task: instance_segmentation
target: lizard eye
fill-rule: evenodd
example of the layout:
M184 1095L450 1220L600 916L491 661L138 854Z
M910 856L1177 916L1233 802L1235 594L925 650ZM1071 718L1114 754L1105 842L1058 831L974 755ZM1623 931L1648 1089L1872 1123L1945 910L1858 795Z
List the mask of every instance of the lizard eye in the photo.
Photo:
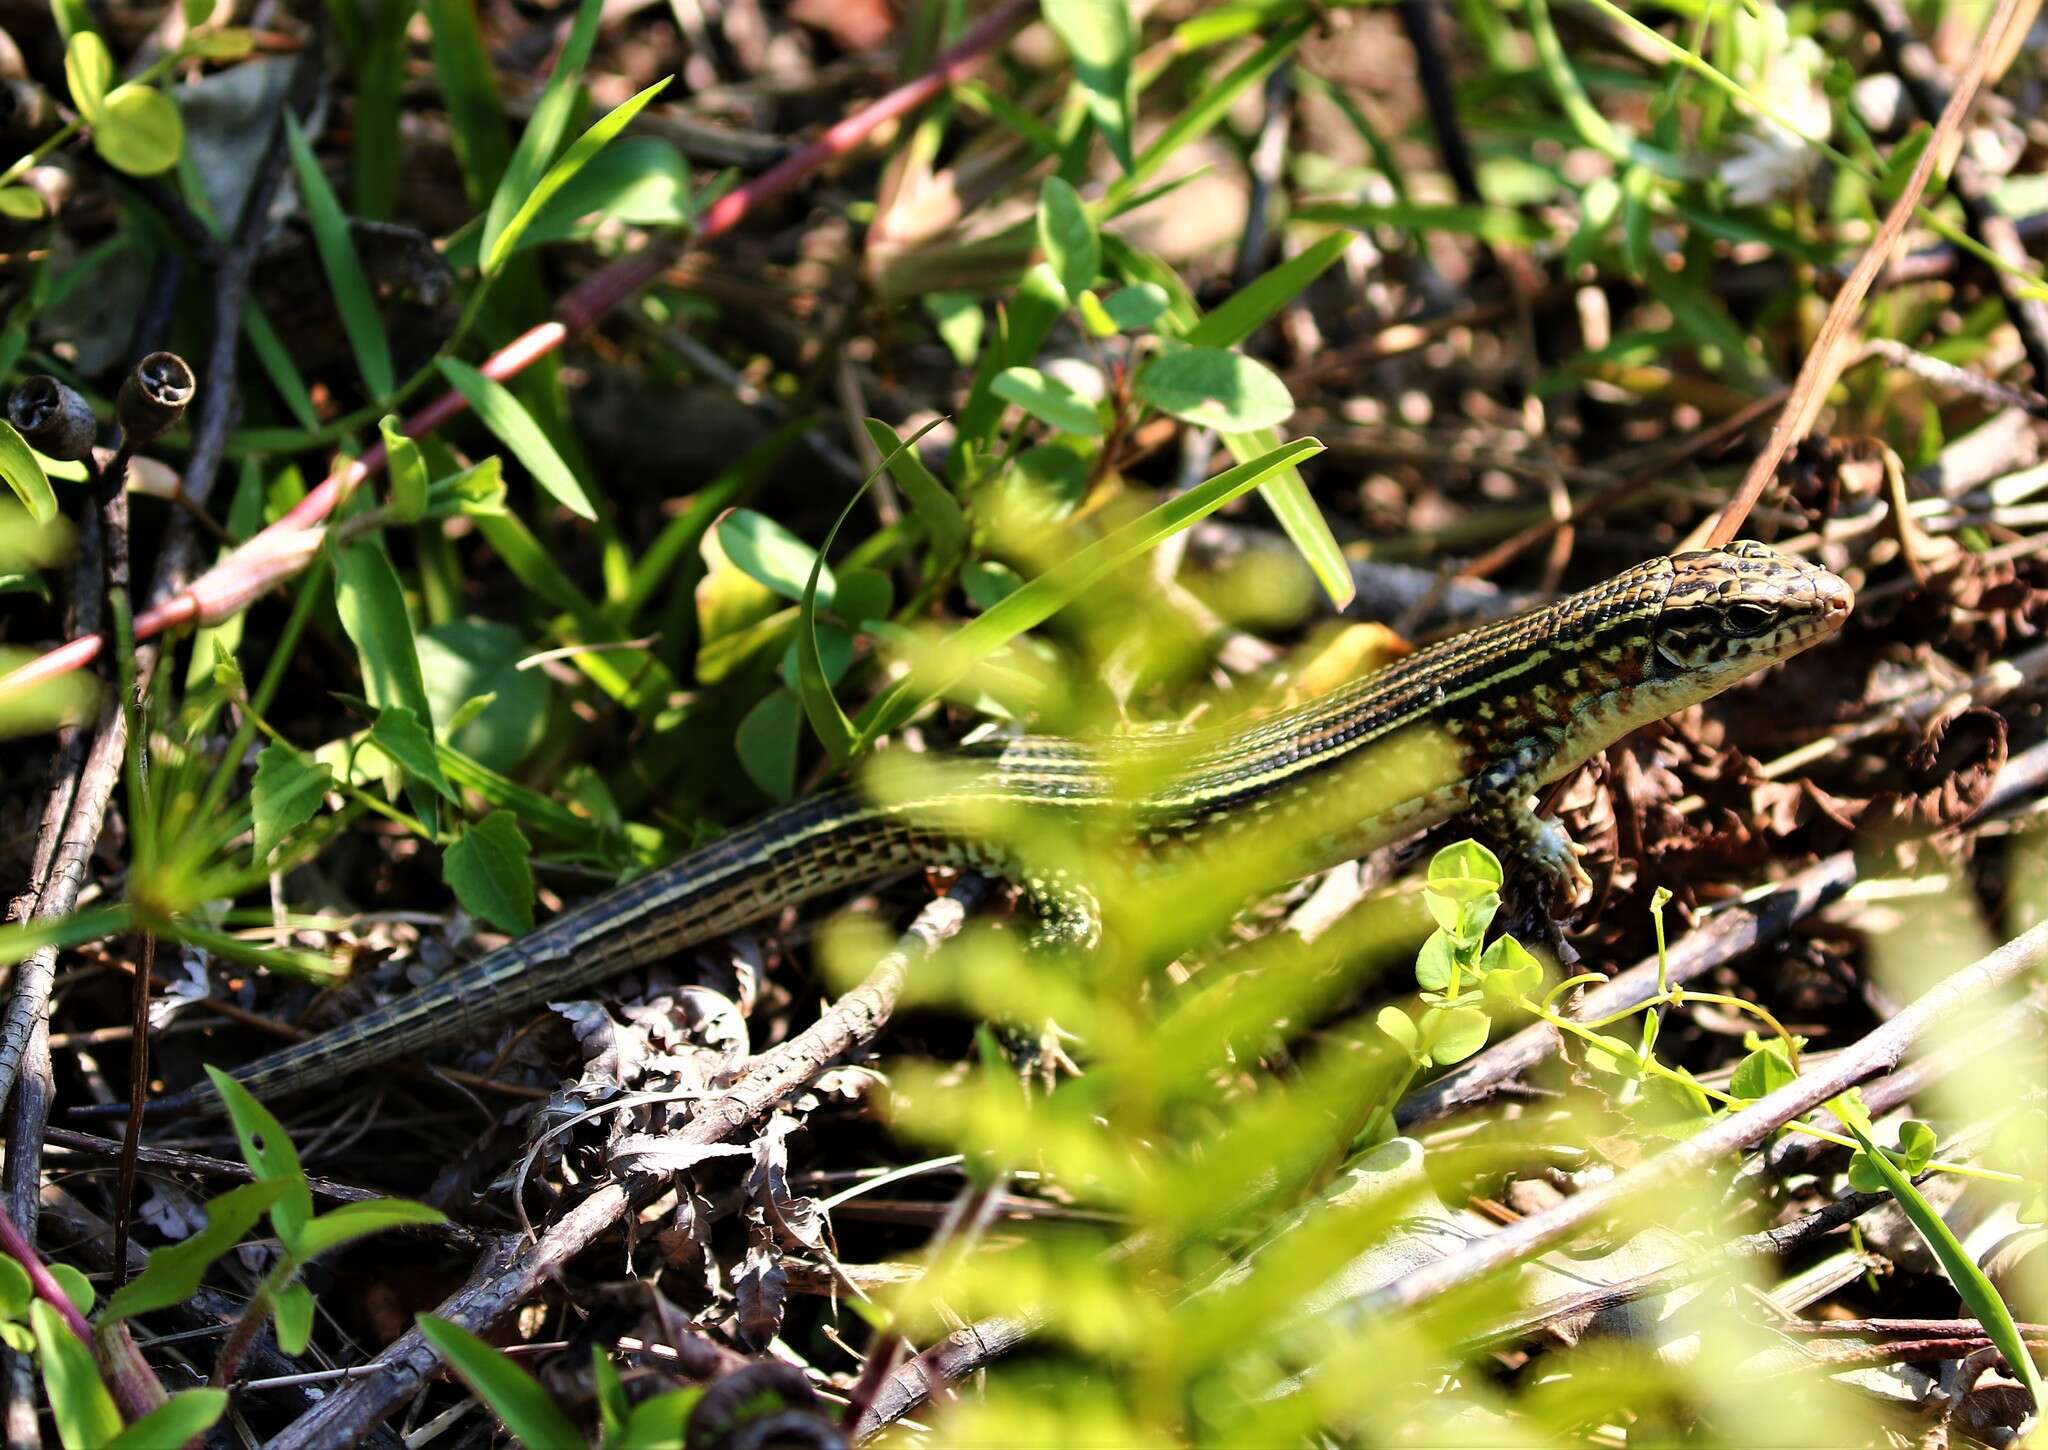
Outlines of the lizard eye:
M1724 626L1727 633L1738 638L1755 636L1767 629L1776 621L1777 611L1767 606L1750 603L1736 603L1727 607L1724 613Z

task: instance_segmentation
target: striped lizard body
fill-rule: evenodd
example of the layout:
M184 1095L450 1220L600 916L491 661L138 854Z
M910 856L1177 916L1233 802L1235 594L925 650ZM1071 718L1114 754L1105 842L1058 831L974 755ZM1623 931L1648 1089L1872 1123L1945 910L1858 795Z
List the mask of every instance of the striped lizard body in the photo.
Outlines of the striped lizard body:
M1833 574L1752 543L1651 560L1581 594L1433 645L1322 697L1246 725L1089 741L1013 739L989 754L949 757L938 775L903 775L883 790L836 789L770 814L661 869L589 901L462 969L324 1035L266 1056L236 1074L259 1097L300 1090L418 1050L473 1036L482 1026L821 895L935 865L994 870L1055 904L1085 896L1085 884L1038 878L973 828L979 811L1020 808L1063 824L1116 820L1159 866L1258 837L1292 876L1306 875L1471 810L1539 878L1575 894L1585 883L1562 829L1535 816L1531 795L1637 727L1712 695L1835 632L1853 604L1848 586ZM217 1108L210 1086L159 1101L159 1113Z

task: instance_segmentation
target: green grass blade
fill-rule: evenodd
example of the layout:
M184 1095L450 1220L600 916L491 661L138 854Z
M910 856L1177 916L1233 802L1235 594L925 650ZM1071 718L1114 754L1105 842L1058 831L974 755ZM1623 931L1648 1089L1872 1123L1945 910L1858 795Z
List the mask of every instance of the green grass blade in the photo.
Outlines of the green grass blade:
M322 424L303 377L288 349L256 302L250 298L244 302L241 314L244 333L275 390L296 422L308 432L319 432Z
M530 1446L582 1446L587 1438L575 1427L543 1387L508 1356L452 1322L422 1314L417 1321L422 1336L451 1365L475 1394L482 1399L521 1443Z
M487 205L507 168L511 148L495 77L478 25L474 0L426 0L434 68L449 118L452 142L463 176L466 195L474 207Z
M417 0L382 0L373 11L358 73L351 153L352 199L356 216L387 222L396 212L398 165L402 155L399 125L408 29Z
M497 271L518 246L521 236L546 203L568 183L650 100L667 86L669 78L664 77L615 108L591 126L521 201L520 205L495 233L486 230L481 265L486 275Z
M306 135L294 116L285 116L289 148L318 251L365 388L372 399L381 401L394 391L395 381L388 339L369 284L350 239L347 218L319 166Z
M1162 504L1084 548L1021 587L956 632L941 648L869 705L858 718L859 745L864 748L903 723L965 675L977 663L1019 635L1045 621L1112 570L1211 513L1283 469L1323 450L1319 441L1303 438L1238 466Z
M564 506L586 520L595 520L597 514L583 486L533 416L512 392L474 367L453 358L442 358L437 363L444 376L460 392L488 428L532 474L538 484Z
M1356 236L1346 230L1332 233L1258 277L1223 302L1183 337L1190 346L1226 348L1240 344L1296 297L1340 257Z
M495 254L498 237L520 209L549 166L566 133L581 96L581 80L603 12L604 0L582 0L574 23L552 73L492 197L486 218L479 255L487 258Z
M1872 1140L1869 1116L1853 1098L1842 1098L1830 1104L1852 1135L1856 1137L1871 1165L1942 1266L1954 1288L2032 1397L2037 1415L2048 1409L2041 1376L2010 1312L1994 1285L1956 1238L1943 1219L1912 1182Z

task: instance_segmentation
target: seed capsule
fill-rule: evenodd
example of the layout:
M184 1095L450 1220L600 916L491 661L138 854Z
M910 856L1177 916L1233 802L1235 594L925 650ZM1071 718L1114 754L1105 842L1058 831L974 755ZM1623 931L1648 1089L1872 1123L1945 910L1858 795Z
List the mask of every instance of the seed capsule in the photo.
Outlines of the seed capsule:
M146 445L176 426L196 392L196 379L188 363L174 352L158 351L142 359L122 383L115 410L128 447Z
M87 457L97 434L97 421L87 400L74 389L50 375L33 375L24 380L10 396L7 406L8 421L33 447L51 459L73 461Z

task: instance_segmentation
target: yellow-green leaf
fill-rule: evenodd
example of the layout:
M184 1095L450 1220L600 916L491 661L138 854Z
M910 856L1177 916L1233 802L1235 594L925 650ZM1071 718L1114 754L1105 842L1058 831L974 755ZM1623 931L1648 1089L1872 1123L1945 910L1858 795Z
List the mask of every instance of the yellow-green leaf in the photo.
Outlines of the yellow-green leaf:
M92 139L96 150L114 168L132 175L147 176L161 173L176 165L183 143L182 119L174 102L159 90L135 83L126 83L106 95L103 112L94 124Z

